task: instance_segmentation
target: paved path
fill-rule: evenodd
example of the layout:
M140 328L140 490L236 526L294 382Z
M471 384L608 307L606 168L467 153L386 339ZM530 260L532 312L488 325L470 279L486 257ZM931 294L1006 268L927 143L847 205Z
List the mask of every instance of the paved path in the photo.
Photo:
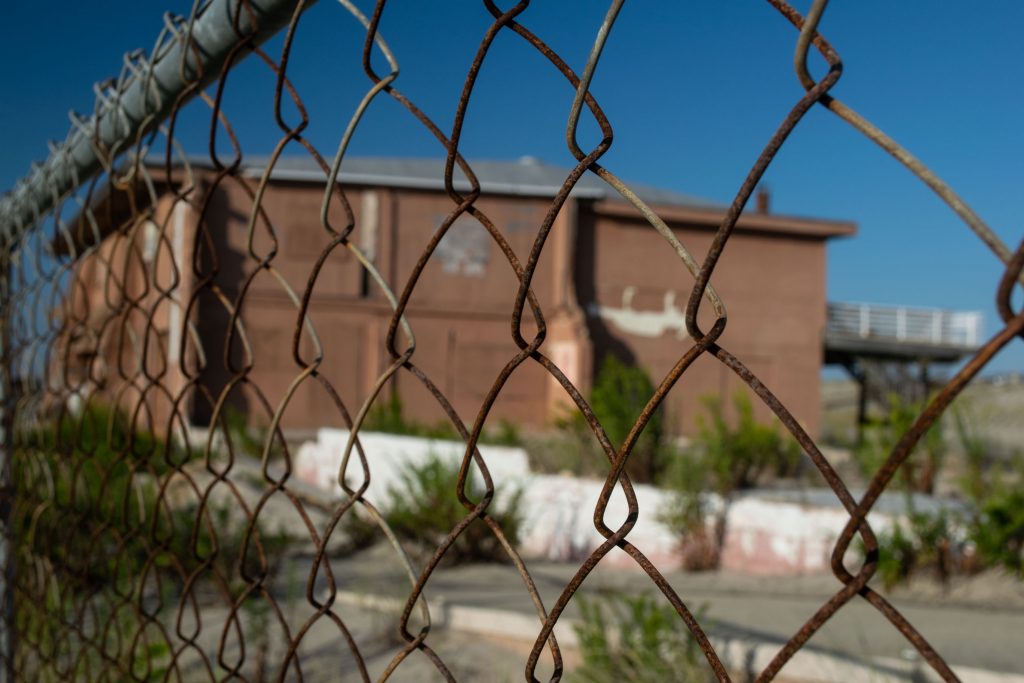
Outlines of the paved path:
M893 602L952 665L972 669L1024 674L1024 588L1005 580L987 595L966 589L949 591L944 597L934 595L935 589L906 590L892 597ZM828 576L790 577L755 577L735 575L678 573L669 576L671 583L692 609L702 609L710 632L720 639L762 643L762 657L775 651L840 585ZM510 566L479 565L439 569L429 582L428 599L446 606L498 611L483 628L501 633L501 613L526 617L515 620L518 624L532 624L534 610L520 578ZM859 598L839 611L812 639L808 650L842 659L886 661L911 667L917 653L895 628L871 606ZM341 589L356 594L403 596L409 582L386 566L386 548L378 547L356 558L335 563ZM602 589L637 591L656 590L645 573L599 567L584 584L584 592L593 594ZM570 564L528 563L546 606L553 605L575 568ZM571 601L564 617L569 620L579 617L575 604Z

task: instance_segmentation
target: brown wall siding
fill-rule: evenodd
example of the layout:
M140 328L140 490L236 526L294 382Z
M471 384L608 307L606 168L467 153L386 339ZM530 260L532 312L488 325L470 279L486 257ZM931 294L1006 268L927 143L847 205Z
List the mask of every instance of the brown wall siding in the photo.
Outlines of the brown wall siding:
M199 279L210 276L220 296L204 285L191 317L198 329L206 364L200 379L211 395L192 394L193 419L208 423L218 396L232 384L228 403L253 415L254 422L268 423L304 367L292 357L298 309L290 294L303 296L313 265L332 239L320 223L321 189L298 183L268 183L250 246L247 228L256 181L229 178L213 189L204 227L216 246L217 268L207 254L201 255ZM659 235L644 222L570 203L555 222L532 284L546 318L548 335L540 351L553 359L586 396L604 353L612 352L647 369L657 383L692 344L680 327L693 279ZM712 280L728 306L729 322L720 344L745 362L812 433L816 430L825 305L825 241L820 239L739 230L734 236ZM467 215L459 217L418 280L406 310L418 343L412 361L452 403L454 409L470 427L501 370L519 351L511 338L510 321L518 280L496 243L476 220ZM351 252L340 244L328 255L318 276L308 311L322 346L319 374L335 389L349 414L354 416L392 359L384 345L392 309ZM347 190L354 228L351 238L374 262L399 297L429 241L454 204L440 192L368 188ZM532 358L512 374L488 417L489 427L504 419L532 425L547 424L567 395ZM733 373L713 359L702 357L686 373L668 400L671 431L693 434L702 396L748 391ZM523 197L483 197L476 203L506 237L521 263L526 261L549 202ZM302 428L345 425L330 391L310 376L296 388L282 419L283 427ZM444 411L419 379L403 369L381 396L398 387L408 418L429 424L444 419ZM676 234L699 260L705 254L714 233L707 226L675 225ZM613 317L624 310L667 326L653 337L625 329ZM159 310L153 359L167 357L169 312ZM106 276L96 255L82 262L83 279L99 284ZM329 223L340 231L351 223L340 201L333 201ZM113 234L98 250L107 258L126 247L127 238ZM181 300L192 295L191 259L182 259ZM241 329L226 335L232 305L242 299ZM304 329L300 345L302 363L316 356L311 336ZM101 290L95 287L72 305L101 305ZM116 362L113 335L107 330L103 342L108 364ZM158 254L157 274L168 272L170 255L165 246ZM272 258L272 270L255 271L254 255ZM527 312L522 333L529 340L537 329ZM714 320L706 303L699 318L705 330ZM188 349L183 362L194 368L199 349ZM203 241L193 239L192 227L187 231L186 252ZM163 199L156 214L165 220L171 203ZM128 269L132 288L139 286L137 268ZM400 353L407 342L400 332L395 345ZM174 385L185 383L179 367Z
M470 316L460 318L410 313L409 318L416 335L417 349L411 361L450 400L458 415L471 426L493 381L518 350L509 338L507 318ZM392 361L384 346L390 318L388 310L371 304L340 306L322 304L312 306L309 314L320 341L323 357L317 371L336 391L350 415L354 416L370 393L374 381ZM250 393L258 388L265 400L275 407L284 401L290 386L304 367L295 361L292 351L296 312L290 301L280 296L257 295L248 303L254 312L246 315L245 326L252 344L252 369L247 375L249 386L239 388L232 401L236 407L255 413L258 423L270 421L262 401ZM530 360L511 377L486 424L493 426L502 419L538 425L546 422L546 375ZM287 428L343 427L345 422L330 393L312 377L303 381L289 401L281 423ZM419 379L403 369L381 394L377 403L385 402L396 382L407 418L428 425L445 419L444 410ZM305 329L300 346L303 361L313 361L315 347ZM398 352L405 349L405 340L400 333L396 341Z
M443 241L418 280L407 310L418 343L412 362L449 398L460 417L471 425L500 369L519 351L511 339L509 321L519 280L497 244L475 218L465 215L455 221L452 235ZM262 414L264 400L276 408L303 367L292 358L292 339L299 313L281 279L301 298L312 266L330 240L319 220L322 192L300 184L271 183L262 199L265 213L256 223L253 251L262 256L274 248L266 220L277 237L274 272L257 272L244 299L242 321L252 352L247 354L237 340L232 346L232 369L224 365L224 333L228 320L226 307L205 294L201 327L211 363L203 379L217 393L250 364L245 383L232 391L231 402L239 409ZM353 417L391 359L384 345L392 311L378 287L364 284L363 268L349 251L340 245L331 252L317 280L308 313L323 345L323 358L318 371L335 389ZM454 204L440 193L385 189L367 189L376 195L374 203L363 202L363 191L348 190L356 228L351 240L369 253L398 297L413 273L418 258ZM223 184L208 218L223 261L216 282L231 300L237 300L253 269L246 230L250 195L235 180ZM511 377L488 418L491 426L501 419L542 425L547 419L549 378L530 360ZM521 260L526 259L548 203L529 199L483 198L476 205L497 225ZM293 392L281 424L292 429L343 425L339 410L325 388L310 377ZM416 377L402 370L396 380L408 418L429 424L444 419L444 411ZM555 265L549 258L541 263L532 286L544 306L549 306ZM333 205L331 225L345 226L345 213ZM303 359L313 359L313 345L303 332ZM536 329L527 313L523 333L528 339ZM399 332L395 346L400 353L407 342ZM376 217L359 215L376 203ZM196 418L209 420L209 410L200 410ZM269 422L269 415L260 415L255 421Z
M821 343L825 308L825 241L738 231L731 240L712 281L727 306L728 325L719 343L753 370L813 434L818 424L818 386L822 357ZM582 219L577 284L595 343L595 363L610 351L647 369L657 384L693 343L678 327L694 280L662 238L644 222L594 215ZM731 395L744 386L732 372L713 359L701 358L688 370L669 399L669 423L686 433L693 433L702 395ZM592 309L591 303L613 311L625 309L640 314L632 325L643 324L644 314L660 314L670 327L656 336L643 336ZM714 233L696 226L672 226L677 237L700 260L706 252ZM704 302L699 322L706 331L712 324L711 306ZM624 303L623 294L627 287L633 288L632 300ZM760 418L768 418L767 408L758 407ZM665 298L668 293L674 294L674 302ZM670 308L674 315L663 315Z
M418 350L412 361L426 373L450 401L458 414L470 426L474 423L492 386L506 364L518 354L519 350L510 338L507 317L448 319L441 317L412 316L411 321L417 333ZM496 426L499 420L538 425L547 421L546 395L548 386L544 372L531 360L527 360L509 378L488 417L487 426ZM410 415L425 422L434 422L443 417L440 407L422 384L408 373L401 373L398 385Z
M510 315L519 283L513 269L495 241L477 219L463 213L454 221L423 272L410 301L412 305L455 311L500 311ZM385 245L389 252L394 249L394 268L390 272L392 284L402 288L413 272L415 266L437 229L453 210L452 199L435 192L393 191L392 198L395 208L387 233L398 236L396 242ZM507 198L485 197L474 203L505 236L520 262L526 261L549 203L528 198ZM553 271L552 259L544 259L533 280L533 287L543 306L549 304Z

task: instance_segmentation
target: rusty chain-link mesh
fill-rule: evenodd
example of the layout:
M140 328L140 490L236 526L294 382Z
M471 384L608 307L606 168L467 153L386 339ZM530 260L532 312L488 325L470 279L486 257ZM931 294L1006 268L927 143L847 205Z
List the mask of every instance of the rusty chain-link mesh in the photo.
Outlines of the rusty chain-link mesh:
M335 157L324 157L303 136L307 112L288 75L289 51L305 5L290 3L283 49L275 60L241 25L260 21L251 4L231 1L236 39L228 57L211 71L180 68L187 87L113 147L86 120L76 121L69 138L29 180L49 188L49 197L26 199L20 188L5 199L0 250L4 418L4 668L12 680L221 680L259 677L251 666L268 658L255 647L250 628L254 622L281 642L267 668L282 680L303 680L302 640L316 626L333 628L332 657L352 662L359 677L371 678L340 603L328 545L357 511L383 530L410 581L399 620L402 642L380 678L385 680L418 650L450 681L455 677L432 645L429 606L423 597L436 567L471 521L483 520L511 558L536 609L537 638L525 662L525 680L535 680L538 663L546 657L557 681L564 668L553 628L584 580L615 547L627 553L651 580L701 647L712 672L723 681L730 676L693 612L630 537L639 506L625 466L644 426L699 355L712 356L740 377L793 435L850 516L831 556L839 587L759 674L771 680L821 626L853 599L868 601L897 628L942 678L956 679L944 660L890 602L867 585L877 568L877 538L865 518L920 438L986 363L1024 329L1024 314L1011 309L1010 295L1024 268L1024 248L1008 249L944 183L895 142L829 93L842 76L841 58L816 28L828 1L817 0L806 19L782 0L767 0L795 27L797 76L807 93L795 102L740 186L705 255L693 255L659 216L599 161L612 145L612 126L588 88L623 1L613 1L580 75L531 30L526 0L506 10L483 0L494 20L473 57L450 131L443 130L397 88L399 63L378 31L386 0L365 16L347 0L339 5L366 28L362 60L369 88L342 133ZM740 358L718 343L727 325L726 304L709 284L744 206L776 154L805 114L816 104L825 107L896 158L932 188L1006 265L997 299L1004 324L932 399L858 499L799 423ZM599 176L653 226L696 280L685 311L692 344L658 385L622 446L615 450L582 393L545 353L545 314L530 285L558 213L584 174ZM488 512L497 486L476 446L493 405L514 373L525 364L537 364L554 378L585 419L608 460L607 475L593 518L605 541L582 562L553 605L543 603L528 569L499 523ZM473 169L458 152L463 123L483 60L501 32L511 33L540 54L575 93L565 140L577 163L552 201L528 255L517 255L500 229L476 203L481 191ZM415 330L404 314L423 271L448 229L463 215L480 223L504 255L519 283L510 317L512 338L519 350L494 380L471 424L461 421L438 381L416 365ZM386 383L399 372L414 378L431 394L467 445L456 491L466 513L422 567L413 564L379 512L364 498L374 467L360 445L359 430ZM338 181L349 141L373 98L390 98L410 112L447 155L444 181L451 208L404 282L389 282L363 250L344 183ZM319 369L329 354L346 352L321 341L308 311L322 268L347 251L394 309L383 345L391 361L361 405L347 405ZM290 482L293 465L279 423L300 385L317 382L350 435L338 477L347 499L323 511ZM280 233L261 205L272 171L286 146L303 148L323 172L321 226L327 245L309 260L303 289L275 266ZM260 179L239 174L243 153L220 103L234 65L249 54L276 74L275 116L281 135ZM241 312L254 279L271 278L293 303L292 380L284 394L267 395L250 377L256 360ZM224 289L210 202L217 188L229 186L248 195L246 275L238 291ZM191 18L170 17L153 53L131 55L120 78L97 90L96 118L117 119L120 95L152 74L151 65L175 43L198 55L192 29L208 8L197 2ZM273 579L283 546L266 528L261 512L284 501L300 518L311 563L301 582L305 595L285 596ZM239 434L229 428L228 395L243 388L269 419L256 475L236 464ZM210 152L201 172L174 140L176 122L189 101L209 108ZM69 150L86 138L100 164L97 174L47 183L54 164L70 164ZM205 338L194 313L201 302L221 308L226 339ZM585 109L601 128L602 141L590 150L579 147L575 129ZM184 406L204 404L212 425L204 440L193 437ZM616 486L626 495L630 514L620 526L605 521L605 511ZM185 216L196 226L187 259L173 224ZM805 64L812 45L830 65L827 74L815 81ZM857 536L868 558L853 572L843 561ZM254 477L261 493L254 502L239 491L241 477ZM474 501L467 483L474 468L483 476L484 494ZM697 325L704 301L715 314L710 328ZM456 191L456 168L470 181L471 192ZM219 385L205 381L214 366L228 379ZM285 107L300 114L296 126L285 123ZM226 138L235 153L219 153Z

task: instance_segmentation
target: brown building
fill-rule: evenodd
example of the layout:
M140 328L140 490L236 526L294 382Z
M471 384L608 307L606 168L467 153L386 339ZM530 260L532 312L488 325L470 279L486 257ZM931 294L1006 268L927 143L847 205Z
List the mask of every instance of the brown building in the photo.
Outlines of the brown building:
M166 420L168 401L179 401L194 424L206 423L220 398L267 423L303 369L291 352L299 305L313 266L331 240L319 217L326 176L307 159L287 158L278 161L266 186L250 241L248 226L264 161L246 161L234 176L219 180L211 168L192 165L195 188L183 202L157 182L149 220L126 219L127 196L106 197L96 212L103 243L84 260L70 300L69 386L127 386L127 394L146 396L157 424ZM613 353L646 369L656 383L691 345L682 317L693 279L663 238L604 182L587 173L556 218L532 284L548 325L542 349L586 395L603 354ZM728 306L729 323L720 343L742 359L782 400L813 435L817 429L826 308L826 239L855 233L852 223L773 215L765 204L741 218L712 282ZM465 215L457 219L426 266L410 298L407 315L417 341L412 362L429 377L470 425L495 378L518 351L509 330L518 281L504 255L479 221ZM455 207L443 187L443 162L436 160L347 159L340 179L354 214L353 240L398 295L435 231ZM329 253L313 289L308 315L324 352L320 371L354 414L391 360L385 345L392 310L387 298L350 251L340 246ZM483 192L476 204L505 236L520 260L525 260L566 171L527 157L517 162L473 162ZM540 426L549 422L568 398L538 363L528 360L512 375L488 419ZM704 257L725 208L670 191L631 184L698 259ZM668 425L675 432L691 432L703 395L732 393L744 385L716 360L701 357L672 392L668 402ZM286 405L281 424L300 429L344 425L324 388L312 378L304 379ZM426 422L442 419L441 408L411 373L399 371L396 382L408 418ZM331 203L330 225L346 224L341 202ZM315 346L307 329L299 346L303 357L312 359ZM179 169L172 180L179 192L185 176ZM144 343L124 344L125 330ZM197 232L196 215L204 215L206 230ZM231 323L236 301L242 301L234 328Z

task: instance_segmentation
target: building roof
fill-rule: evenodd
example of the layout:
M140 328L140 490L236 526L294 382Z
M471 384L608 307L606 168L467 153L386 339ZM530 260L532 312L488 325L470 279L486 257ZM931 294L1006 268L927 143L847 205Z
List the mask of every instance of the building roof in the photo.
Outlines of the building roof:
M525 156L515 161L475 160L469 162L484 193L495 194L550 197L557 193L570 173L570 169L552 165L534 157ZM377 185L417 189L443 190L445 160L438 158L345 157L338 179L343 183L357 185ZM722 205L705 199L643 184L626 183L645 203L693 208L724 209ZM271 179L302 182L324 182L325 174L310 156L282 156L273 167ZM620 198L616 191L593 173L585 173L572 189L572 196L598 200ZM246 177L261 177L269 159L262 156L243 157L240 172ZM471 188L464 174L456 165L454 177L456 190L467 191ZM193 164L203 166L198 160Z
M444 159L440 158L345 157L338 178L344 184L444 191ZM484 194L554 197L572 171L529 156L514 161L474 160L469 162ZM681 221L716 227L729 207L706 199L644 184L627 182L628 187L642 200L656 209L665 220ZM762 213L747 209L736 224L739 229L823 238L853 235L857 228L853 222ZM593 173L585 173L570 191L572 197L593 200L595 211L618 216L640 218L635 210L609 185ZM323 183L327 176L310 156L282 156L275 164L270 178L277 181ZM243 177L260 178L265 171L269 158L264 156L243 157L239 171ZM471 187L457 165L454 174L456 191L467 192ZM191 162L194 166L209 167L210 159L202 158Z

